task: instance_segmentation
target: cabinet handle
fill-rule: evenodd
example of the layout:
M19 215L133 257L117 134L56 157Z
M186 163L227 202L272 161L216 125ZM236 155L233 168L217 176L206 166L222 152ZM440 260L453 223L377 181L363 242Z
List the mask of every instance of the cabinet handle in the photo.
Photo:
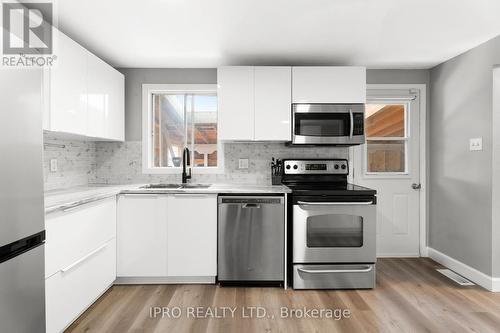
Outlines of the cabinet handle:
M172 194L173 197L187 198L190 197L208 197L214 194L205 194L187 193L178 193L176 194Z
M159 196L158 194L154 193L121 193L120 196L135 197L153 197L155 198Z
M80 207L81 206L92 203L98 201L107 199L112 197L116 195L114 194L112 195L108 195L86 199L80 201L72 204L70 205L64 206L60 208L63 212L66 212L71 211Z
M63 273L65 273L69 271L80 264L99 252L103 250L108 244L106 243L95 250L91 252L82 258L78 260L72 264L60 270Z
M353 137L354 127L354 121L352 109L349 109L350 123L350 139L354 138Z

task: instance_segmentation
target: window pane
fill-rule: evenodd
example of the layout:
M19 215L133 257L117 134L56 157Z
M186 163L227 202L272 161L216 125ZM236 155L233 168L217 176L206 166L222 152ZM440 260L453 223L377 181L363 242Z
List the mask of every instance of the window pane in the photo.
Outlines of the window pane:
M161 94L157 95L153 95L153 161L155 167L164 167L181 166L182 152L185 145L185 119L184 110L186 101L184 95L176 95Z
M182 156L184 147L188 147L191 151L192 166L199 167L217 167L217 98L215 94L210 95L180 94L153 94L152 127L153 132L152 149L152 163L154 167L178 167L182 165Z
M367 137L405 137L405 105L401 104L394 105L380 104L367 104L365 116L366 118L365 123L366 133Z
M369 140L367 143L367 172L406 172L405 161L406 148L404 140L389 141L383 140Z
M217 167L217 99L215 95L193 95L193 113L191 118L193 131L193 140L194 142L193 147L195 160L194 161L194 166L201 167L208 167L206 166Z

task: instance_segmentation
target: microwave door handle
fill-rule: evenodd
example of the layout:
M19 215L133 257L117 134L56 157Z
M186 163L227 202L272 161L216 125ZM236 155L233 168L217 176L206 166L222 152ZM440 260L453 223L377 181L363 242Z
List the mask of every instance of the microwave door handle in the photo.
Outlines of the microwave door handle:
M349 111L350 121L350 139L354 138L353 137L354 127L354 121L352 109L350 107Z
M371 201L365 202L313 202L297 201L297 204L301 205L310 206L331 206L350 205L371 205L375 202Z

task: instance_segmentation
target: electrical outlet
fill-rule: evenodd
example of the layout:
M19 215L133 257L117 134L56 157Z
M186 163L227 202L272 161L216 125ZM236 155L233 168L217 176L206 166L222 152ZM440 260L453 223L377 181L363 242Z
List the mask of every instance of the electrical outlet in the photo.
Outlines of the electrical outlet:
M482 149L482 137L478 138L471 138L469 141L469 147L470 151L481 151Z
M58 168L58 166L57 159L50 159L50 172L57 172Z
M249 165L249 160L245 158L246 159L241 159L240 157L238 167L240 169L248 169Z

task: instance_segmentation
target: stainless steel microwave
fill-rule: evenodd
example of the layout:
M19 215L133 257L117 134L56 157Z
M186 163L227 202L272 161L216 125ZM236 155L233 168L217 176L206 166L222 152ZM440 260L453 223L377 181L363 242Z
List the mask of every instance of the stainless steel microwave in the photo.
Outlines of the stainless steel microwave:
M292 144L321 145L357 145L365 143L364 118L365 120L365 108L364 104L292 104L292 129L293 133L292 138Z

